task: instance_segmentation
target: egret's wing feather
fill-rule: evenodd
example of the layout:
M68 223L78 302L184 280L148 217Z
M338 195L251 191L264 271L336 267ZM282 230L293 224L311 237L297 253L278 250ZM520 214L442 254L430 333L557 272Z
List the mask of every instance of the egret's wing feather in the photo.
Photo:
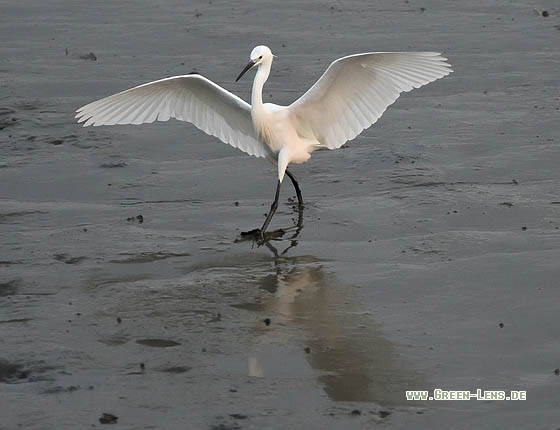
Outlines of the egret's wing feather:
M258 157L266 157L265 147L256 137L251 118L251 106L235 95L200 75L193 74L166 78L136 87L88 104L77 110L76 118L86 126L151 123L157 120L166 121L172 118L192 123L201 130L251 155Z
M451 67L440 54L429 52L415 52L413 53L367 53L343 57L333 62L317 82L301 97L289 106L294 123L302 136L315 139L329 149L339 148L347 141L354 138L377 121L389 105L395 102L401 93L417 88L452 73Z

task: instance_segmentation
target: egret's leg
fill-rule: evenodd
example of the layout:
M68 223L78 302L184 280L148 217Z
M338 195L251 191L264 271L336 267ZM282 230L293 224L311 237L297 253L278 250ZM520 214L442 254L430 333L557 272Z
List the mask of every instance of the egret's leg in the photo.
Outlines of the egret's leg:
M298 183L295 177L290 171L286 169L286 173L292 182L297 194L298 202L300 207L303 207L304 204L300 188Z
M263 236L273 216L277 209L278 205L281 183L282 182L278 181L275 197L275 199L270 208L270 210L264 223L261 228L261 233Z

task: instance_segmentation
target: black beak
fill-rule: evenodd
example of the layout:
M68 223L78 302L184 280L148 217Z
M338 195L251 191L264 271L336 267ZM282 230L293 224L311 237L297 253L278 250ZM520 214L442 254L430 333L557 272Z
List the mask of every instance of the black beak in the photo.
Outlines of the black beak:
M256 61L252 60L245 66L245 67L236 79L236 82L249 70L256 64Z

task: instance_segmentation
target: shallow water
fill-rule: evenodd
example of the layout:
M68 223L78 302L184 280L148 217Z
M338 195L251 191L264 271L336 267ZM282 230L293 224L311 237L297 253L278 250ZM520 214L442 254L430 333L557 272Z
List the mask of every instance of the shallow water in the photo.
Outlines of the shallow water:
M545 18L525 4L474 2L462 5L439 2L355 2L304 4L293 2L247 2L236 6L223 2L122 2L97 5L60 0L43 3L27 1L2 5L0 58L0 410L0 428L69 429L97 426L104 412L115 415L122 429L169 428L250 429L277 428L370 428L380 423L390 428L552 428L557 422L558 323L560 240L560 188L558 136L558 13L552 2L541 7L551 13ZM274 167L219 143L189 125L177 122L139 126L82 128L73 122L73 111L84 103L149 80L196 70L248 100L251 79L233 82L254 44L267 43L278 56L264 96L278 103L289 103L313 83L332 60L348 53L376 50L434 50L446 53L456 73L400 98L375 126L341 150L316 152L306 166L294 166L306 203L299 230L289 182L283 188L282 203L270 227L288 232L265 246L239 240L240 233L262 224L275 188ZM526 402L408 402L404 390L527 390Z

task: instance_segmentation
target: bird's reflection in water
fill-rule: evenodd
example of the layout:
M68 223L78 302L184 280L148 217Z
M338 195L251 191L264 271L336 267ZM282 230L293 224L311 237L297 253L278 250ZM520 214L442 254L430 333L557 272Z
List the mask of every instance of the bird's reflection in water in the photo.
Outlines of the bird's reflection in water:
M297 369L297 358L289 357L294 353L277 349L272 353L266 354L267 340L274 341L286 335L287 327L296 324L305 330L302 342L300 362L302 357L316 371L320 372L318 379L328 396L334 401L361 401L372 402L385 406L406 405L405 391L425 385L421 377L400 358L396 346L383 336L378 325L372 321L372 316L364 312L357 312L347 300L359 290L354 286L343 283L332 274L325 271L316 258L308 256L288 257L287 252L297 246L297 238L302 228L300 211L299 227L288 240L290 245L279 251L278 244L285 241L268 241L263 244L274 254L275 273L264 277L261 281L260 288L271 293L259 302L240 304L235 307L261 312L271 317L269 324L261 324L254 329L257 334L254 354L249 359L249 375L259 377L267 377L267 369L270 374L287 373L276 368L280 366Z

